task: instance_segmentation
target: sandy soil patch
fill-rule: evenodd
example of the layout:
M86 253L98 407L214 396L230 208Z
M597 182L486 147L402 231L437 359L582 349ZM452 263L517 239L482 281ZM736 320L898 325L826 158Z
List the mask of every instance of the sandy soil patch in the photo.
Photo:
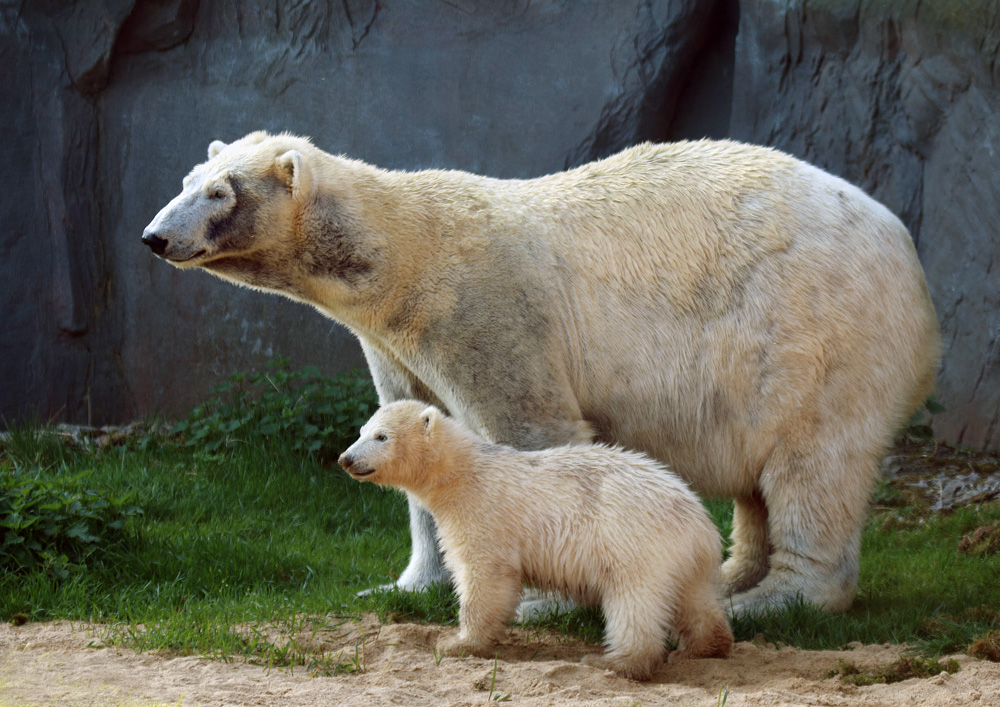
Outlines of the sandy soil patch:
M717 705L720 690L729 687L728 705L827 706L933 705L938 706L1000 705L1000 665L958 655L959 673L858 688L824 676L843 658L867 670L896 661L904 652L904 646L857 646L845 651L808 651L742 642L728 660L690 660L664 664L650 683L635 683L578 663L582 656L599 648L547 633L516 628L499 651L493 684L494 661L472 658L435 659L432 646L447 627L410 624L380 625L373 615L362 620L313 637L312 649L341 657L343 662L362 668L352 673L312 677L305 668L270 669L241 660L229 661L138 653L113 647L93 648L101 643L94 626L61 622L0 627L0 705L121 706L174 705L210 707L244 705L469 705L489 702L491 694L521 705Z

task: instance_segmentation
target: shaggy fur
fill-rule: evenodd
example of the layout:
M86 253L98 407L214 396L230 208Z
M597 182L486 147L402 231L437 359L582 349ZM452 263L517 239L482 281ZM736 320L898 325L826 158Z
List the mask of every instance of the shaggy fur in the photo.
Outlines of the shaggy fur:
M778 151L726 141L643 145L569 171L530 180L497 180L454 171L393 172L322 152L303 138L254 133L232 144L212 143L209 160L193 169L181 193L150 223L143 240L177 267L201 267L225 279L305 301L350 328L360 339L383 403L410 397L439 406L489 441L529 450L597 440L639 450L665 462L703 495L736 497L733 546L722 572L736 612L763 609L801 597L831 611L847 608L857 582L860 531L880 459L893 435L930 392L939 353L938 325L912 242L897 218L854 186ZM446 578L429 514L411 497L412 559L396 585L415 590Z
M488 655L515 612L523 583L565 594L584 604L601 604L606 618L606 655L591 661L634 679L648 679L662 660L668 636L679 637L681 651L674 656L727 657L734 640L720 598L719 573L721 546L716 530L697 498L680 478L644 455L601 445L568 446L529 453L485 442L433 406L405 400L381 408L361 430L359 439L340 458L341 465L356 479L401 488L416 496L437 522L446 563L455 578L460 602L460 633L441 647L449 651Z

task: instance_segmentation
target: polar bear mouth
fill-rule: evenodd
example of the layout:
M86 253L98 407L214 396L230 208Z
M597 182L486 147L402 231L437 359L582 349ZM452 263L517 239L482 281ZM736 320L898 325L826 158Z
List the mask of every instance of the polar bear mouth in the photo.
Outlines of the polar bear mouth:
M375 473L376 470L373 468L360 471L355 471L353 470L349 473L355 478L361 478L369 476Z
M202 257L206 255L207 249L201 249L192 255L185 257L180 258L176 257L166 256L166 259L174 263L185 263L193 261Z

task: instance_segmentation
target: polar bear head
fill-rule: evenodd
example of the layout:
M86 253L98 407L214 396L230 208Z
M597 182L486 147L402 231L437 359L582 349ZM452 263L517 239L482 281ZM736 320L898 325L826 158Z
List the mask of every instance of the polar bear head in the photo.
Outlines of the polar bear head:
M411 399L388 404L380 408L360 430L359 439L340 456L339 463L354 479L416 491L430 481L431 470L441 462L441 434L449 420L435 407Z
M142 240L155 254L180 268L202 268L230 281L303 299L302 283L306 277L325 273L341 280L368 269L355 244L343 234L351 232L352 177L363 163L333 158L300 137L255 132L228 145L216 140L209 145L207 161L194 167L184 179L182 191L161 210L143 232Z

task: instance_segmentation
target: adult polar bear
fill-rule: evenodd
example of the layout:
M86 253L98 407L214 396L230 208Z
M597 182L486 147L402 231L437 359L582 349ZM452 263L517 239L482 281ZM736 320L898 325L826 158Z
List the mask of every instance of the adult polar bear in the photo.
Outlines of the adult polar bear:
M156 254L181 268L201 267L224 279L308 303L351 329L360 339L382 403L412 397L441 407L490 441L533 450L594 438L643 451L667 463L703 495L735 497L733 545L722 575L736 613L780 605L799 596L830 611L846 609L856 590L861 527L880 458L894 433L930 392L939 353L938 324L914 248L905 227L888 210L848 183L776 150L725 141L644 144L572 170L531 180L498 180L456 171L393 172L325 153L303 138L255 132L229 145L211 143L208 160L185 177L182 190L152 221L141 238ZM445 578L432 518L410 497L412 558L396 585L418 590Z

